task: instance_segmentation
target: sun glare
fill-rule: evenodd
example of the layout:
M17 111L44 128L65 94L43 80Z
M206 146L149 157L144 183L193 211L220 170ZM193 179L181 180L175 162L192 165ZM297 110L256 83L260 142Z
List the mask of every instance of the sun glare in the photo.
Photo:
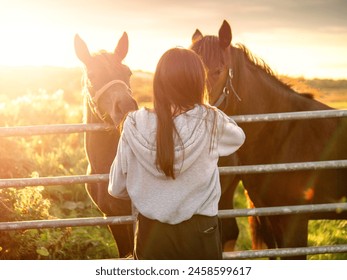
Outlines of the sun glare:
M49 34L52 34L52 30L44 27L40 27L40 31L33 31L37 30L37 26L33 24L28 24L25 29L18 25L14 25L8 28L6 32L10 35L6 37L6 41L2 43L0 55L0 64L5 65L17 66L28 65L36 66L41 65L57 65L61 66L65 64L62 51L68 42L60 41L58 36L54 41Z
M2 8L0 22L0 33L2 38L0 48L0 65L19 66L28 65L32 66L47 65L56 65L60 66L65 65L67 61L64 57L64 52L68 47L72 45L73 36L70 34L71 42L66 42L66 31L65 26L56 26L52 24L44 13L41 14L39 9L31 10L31 7L22 2L18 4L14 3L6 4Z
M55 13L54 6L31 5L29 0L1 2L0 19L0 34L1 38L0 51L0 65L19 66L40 66L44 65L73 67L80 66L80 61L76 58L73 47L73 40L75 33L79 33L86 41L92 52L102 49L112 52L123 31L127 31L129 38L129 51L125 61L131 69L153 72L160 57L167 49L177 46L189 47L191 37L185 32L177 31L174 26L163 26L154 26L142 27L140 23L143 19L138 19L139 24L134 24L135 20L128 25L122 21L122 25L114 27L99 25L86 20L86 15L90 15L91 10L81 13L80 19L75 22L71 22L71 18L65 20L61 15L75 10L59 5L60 10ZM347 43L347 36L338 36L325 31L298 30L294 28L276 28L270 27L263 31L245 32L238 31L233 34L233 43L239 42L246 45L253 53L264 59L275 72L282 75L324 78L346 78L345 71L347 64L345 47ZM94 19L100 19L96 15ZM216 31L209 34L217 34Z
M131 69L138 70L143 70L145 71L154 72L156 67L157 63L164 52L169 49L175 47L179 46L188 48L190 43L190 38L185 39L183 38L177 38L169 37L163 38L163 36L158 37L158 35L154 32L145 36L138 34L129 34L129 51L125 61ZM152 38L149 41L148 38Z

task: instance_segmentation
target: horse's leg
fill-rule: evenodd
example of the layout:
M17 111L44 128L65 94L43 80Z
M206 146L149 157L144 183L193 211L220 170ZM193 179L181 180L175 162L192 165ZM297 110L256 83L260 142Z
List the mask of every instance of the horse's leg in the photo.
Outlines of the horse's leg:
M107 187L107 183L97 183L95 184L87 184L87 190L90 196L97 207L107 216L126 216L131 215L131 200L125 200L117 199L108 194ZM127 257L133 253L134 242L133 225L131 224L123 224L119 225L108 225L112 233L118 248L119 256L120 258Z
M134 244L134 231L133 224L128 224L124 225L109 225L109 227L115 239L117 246L120 258L125 258L130 256L133 254ZM124 201L120 202L119 199L116 203L120 205L126 201ZM125 205L124 207L129 207L129 205Z
M272 228L274 231L275 238L278 246L278 248L288 248L305 247L307 246L308 228L308 216L304 215L285 215L283 216L278 216L274 218L271 218ZM305 254L301 255L288 257L283 257L280 259L294 259L299 260L306 259L306 255Z
M240 179L235 176L237 175L221 175L220 178L222 193L219 203L219 209L222 210L229 209L233 209L233 203L234 193ZM239 234L239 229L235 218L222 218L221 221L221 229L223 249L225 251L233 251ZM224 166L237 165L239 159L234 155L226 157L221 157L219 161L219 166Z

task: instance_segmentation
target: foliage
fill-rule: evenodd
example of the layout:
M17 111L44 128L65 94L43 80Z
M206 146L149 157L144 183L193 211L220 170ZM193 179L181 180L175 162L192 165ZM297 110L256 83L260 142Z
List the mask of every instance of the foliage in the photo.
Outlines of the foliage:
M238 217L236 219L239 229L239 236L236 243L235 248L236 251L250 250L252 246L251 245L251 236L248 224L248 218L246 217ZM248 203L246 197L244 193L244 188L242 184L240 182L235 191L234 200L234 208L237 209L243 209L248 208Z
M27 151L23 145L18 144L18 141L10 139L4 138L0 138L0 178L11 178L20 177L24 174L28 175L34 164Z
M50 238L49 243L45 244L46 237L49 233L49 230L30 230L28 231L22 230L18 232L10 231L3 231L0 235L0 259L38 259L42 256L49 256L57 248L61 247L62 242L69 233L69 229L64 230L51 232L55 235L55 238ZM49 212L51 202L42 196L43 187L27 187L20 189L9 188L0 191L1 199L2 212L1 221L35 220L48 219L52 218Z
M82 227L78 228L36 229L13 231L4 231L0 233L0 259L88 259L109 258L117 256L116 246L104 228L100 227ZM44 220L57 218L50 214L51 209L51 200L43 197L45 187L27 187L22 189L9 188L0 191L2 212L1 221L9 221ZM90 216L92 211L87 211ZM85 208L82 202L82 207L78 208ZM70 209L75 208L70 205Z
M310 221L309 226L309 236L308 240L309 246L321 246L341 244L346 244L347 228L347 221L345 220L340 221L336 220L319 220L315 221ZM347 253L341 253L339 254L326 254L316 255L310 256L310 259L317 260L331 260L335 259L347 260Z
M84 174L87 167L87 163L84 151L82 134L71 134L69 135L47 135L43 136L0 138L0 178L52 176L60 176L76 174ZM84 228L38 229L15 231L0 231L0 258L11 259L80 259L113 258L117 256L117 249L112 237L106 227L88 227ZM97 216L101 215L89 198L83 185L71 185L67 186L29 187L21 189L4 189L0 191L1 221L36 220L59 218ZM36 93L31 93L8 100L0 106L0 126L30 125L60 123L77 123L82 121L82 101L78 104L67 104L65 94L61 89L51 93L41 89ZM80 92L78 98L81 99Z

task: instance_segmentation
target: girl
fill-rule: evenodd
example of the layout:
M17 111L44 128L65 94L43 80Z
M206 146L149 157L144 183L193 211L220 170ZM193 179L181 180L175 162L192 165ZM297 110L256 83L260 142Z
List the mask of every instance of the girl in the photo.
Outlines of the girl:
M135 235L134 259L222 259L222 253L217 212L221 192L217 162L219 157L232 154L244 143L245 135L236 123L215 107L208 105L206 97L206 72L200 57L191 50L180 48L169 49L160 59L155 72L153 84L154 104L153 110L143 108L128 115L125 120L117 154L110 170L109 185L109 193L118 198L130 199L138 212L138 217Z

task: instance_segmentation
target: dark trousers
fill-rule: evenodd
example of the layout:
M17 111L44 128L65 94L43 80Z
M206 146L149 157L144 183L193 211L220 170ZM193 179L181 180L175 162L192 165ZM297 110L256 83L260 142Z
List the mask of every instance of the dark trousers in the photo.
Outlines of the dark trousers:
M139 213L136 227L134 257L136 259L169 260L206 259L210 260L215 259L222 259L222 249L219 225L219 221L217 216L212 217L199 215L195 215L190 219L181 223L173 225L159 222L160 221L148 219Z

